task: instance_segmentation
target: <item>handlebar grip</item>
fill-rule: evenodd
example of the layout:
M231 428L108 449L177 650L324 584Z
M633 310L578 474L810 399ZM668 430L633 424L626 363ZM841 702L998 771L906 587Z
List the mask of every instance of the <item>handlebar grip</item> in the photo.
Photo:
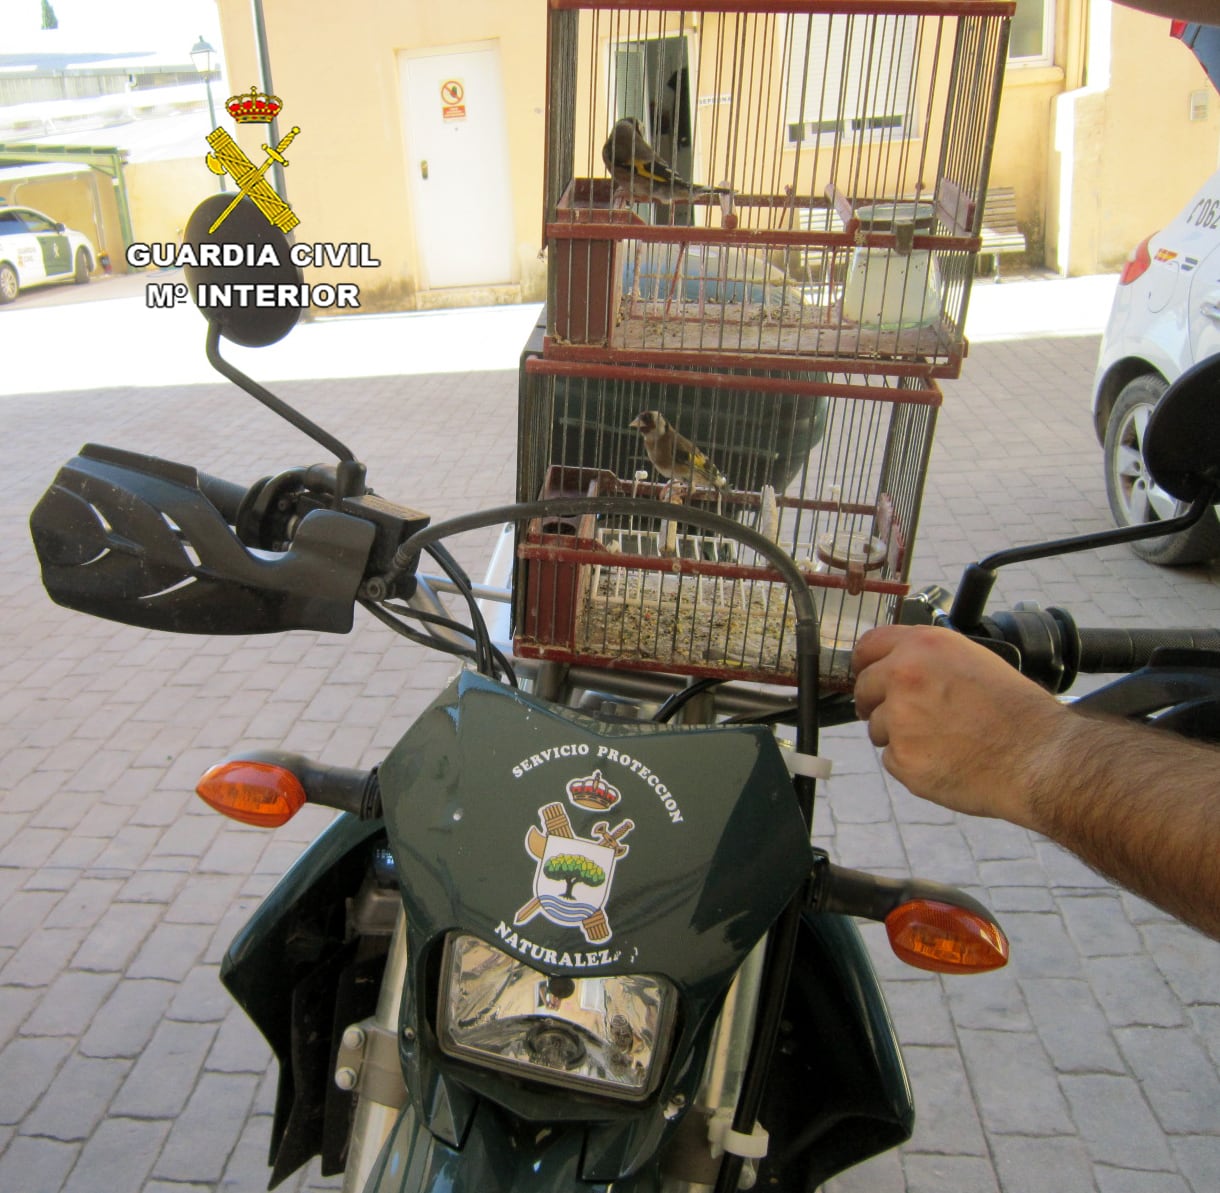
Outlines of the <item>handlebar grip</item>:
M1079 670L1083 672L1120 673L1134 671L1147 664L1153 652L1160 648L1220 650L1220 630L1209 628L1127 629L1108 628L1079 628L1080 647Z
M248 492L247 487L198 471L198 482L200 490L210 503L216 507L228 524L232 525L236 523L239 510Z

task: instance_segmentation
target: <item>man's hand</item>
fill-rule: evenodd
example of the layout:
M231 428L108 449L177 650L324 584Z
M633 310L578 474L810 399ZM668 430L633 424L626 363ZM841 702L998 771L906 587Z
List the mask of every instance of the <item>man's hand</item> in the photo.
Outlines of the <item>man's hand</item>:
M888 626L869 631L858 641L852 661L857 675L855 699L859 716L868 720L870 740L882 749L885 768L913 792L950 808L977 815L1000 816L1031 828L1027 771L1046 750L1066 711L1051 695L1023 677L999 657L953 631L926 627Z
M857 708L889 771L914 793L958 811L1004 818L1055 840L1103 873L1220 941L1220 751L1159 730L1077 713L1017 673L997 656L948 629L888 626L865 633L854 651Z

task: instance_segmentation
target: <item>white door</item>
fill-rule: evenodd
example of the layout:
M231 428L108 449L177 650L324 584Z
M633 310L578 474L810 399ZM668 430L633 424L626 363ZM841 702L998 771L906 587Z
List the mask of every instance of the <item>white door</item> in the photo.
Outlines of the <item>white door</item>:
M498 48L492 44L471 49L451 50L422 55L400 51L399 58L408 172L414 203L416 237L426 288L498 284L513 281L514 242L507 132Z

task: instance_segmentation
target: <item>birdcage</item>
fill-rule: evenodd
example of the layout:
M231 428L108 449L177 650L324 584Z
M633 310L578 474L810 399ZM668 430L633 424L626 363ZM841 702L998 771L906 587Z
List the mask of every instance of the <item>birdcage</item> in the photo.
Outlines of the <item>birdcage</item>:
M741 374L679 369L643 370L611 365L582 365L530 355L523 363L519 472L521 497L626 496L669 502L674 516L658 519L604 516L537 518L518 536L514 650L522 656L613 667L779 683L795 682L795 614L785 583L764 559L729 536L707 533L681 521L686 507L712 510L762 533L792 557L811 584L819 617L822 686L843 689L850 683L850 653L860 632L895 618L906 582L940 392L933 380L872 374ZM642 413L696 443L704 463L697 472L669 463L642 427Z
M714 364L720 367L815 368L890 371L895 365L920 364L929 376L957 376L964 351L964 321L975 264L1011 13L1011 0L704 0L697 8L665 0L620 5L601 0L550 0L546 200L550 277L547 355L555 359L653 365Z

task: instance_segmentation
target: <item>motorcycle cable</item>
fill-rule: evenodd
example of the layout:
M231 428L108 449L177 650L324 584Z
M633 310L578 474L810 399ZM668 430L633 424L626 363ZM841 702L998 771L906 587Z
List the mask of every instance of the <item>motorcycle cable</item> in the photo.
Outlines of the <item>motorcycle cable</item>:
M396 633L419 645L473 662L477 665L478 661L475 646L464 647L421 632L404 623L403 618L409 617L453 631L474 640L475 636L471 628L455 620L425 611L396 606L383 605L361 598L358 603L374 617ZM516 675L509 661L493 643L491 649L493 657L511 687L519 687ZM498 672L494 677L499 678Z
M695 681L673 693L662 703L651 719L655 723L667 723L693 699L723 684L725 679L706 677Z
M438 542L429 546L428 554L442 569L465 601L471 617L471 626L477 648L476 665L481 674L498 679L493 660L493 646L485 619L472 592L469 578L446 547Z

